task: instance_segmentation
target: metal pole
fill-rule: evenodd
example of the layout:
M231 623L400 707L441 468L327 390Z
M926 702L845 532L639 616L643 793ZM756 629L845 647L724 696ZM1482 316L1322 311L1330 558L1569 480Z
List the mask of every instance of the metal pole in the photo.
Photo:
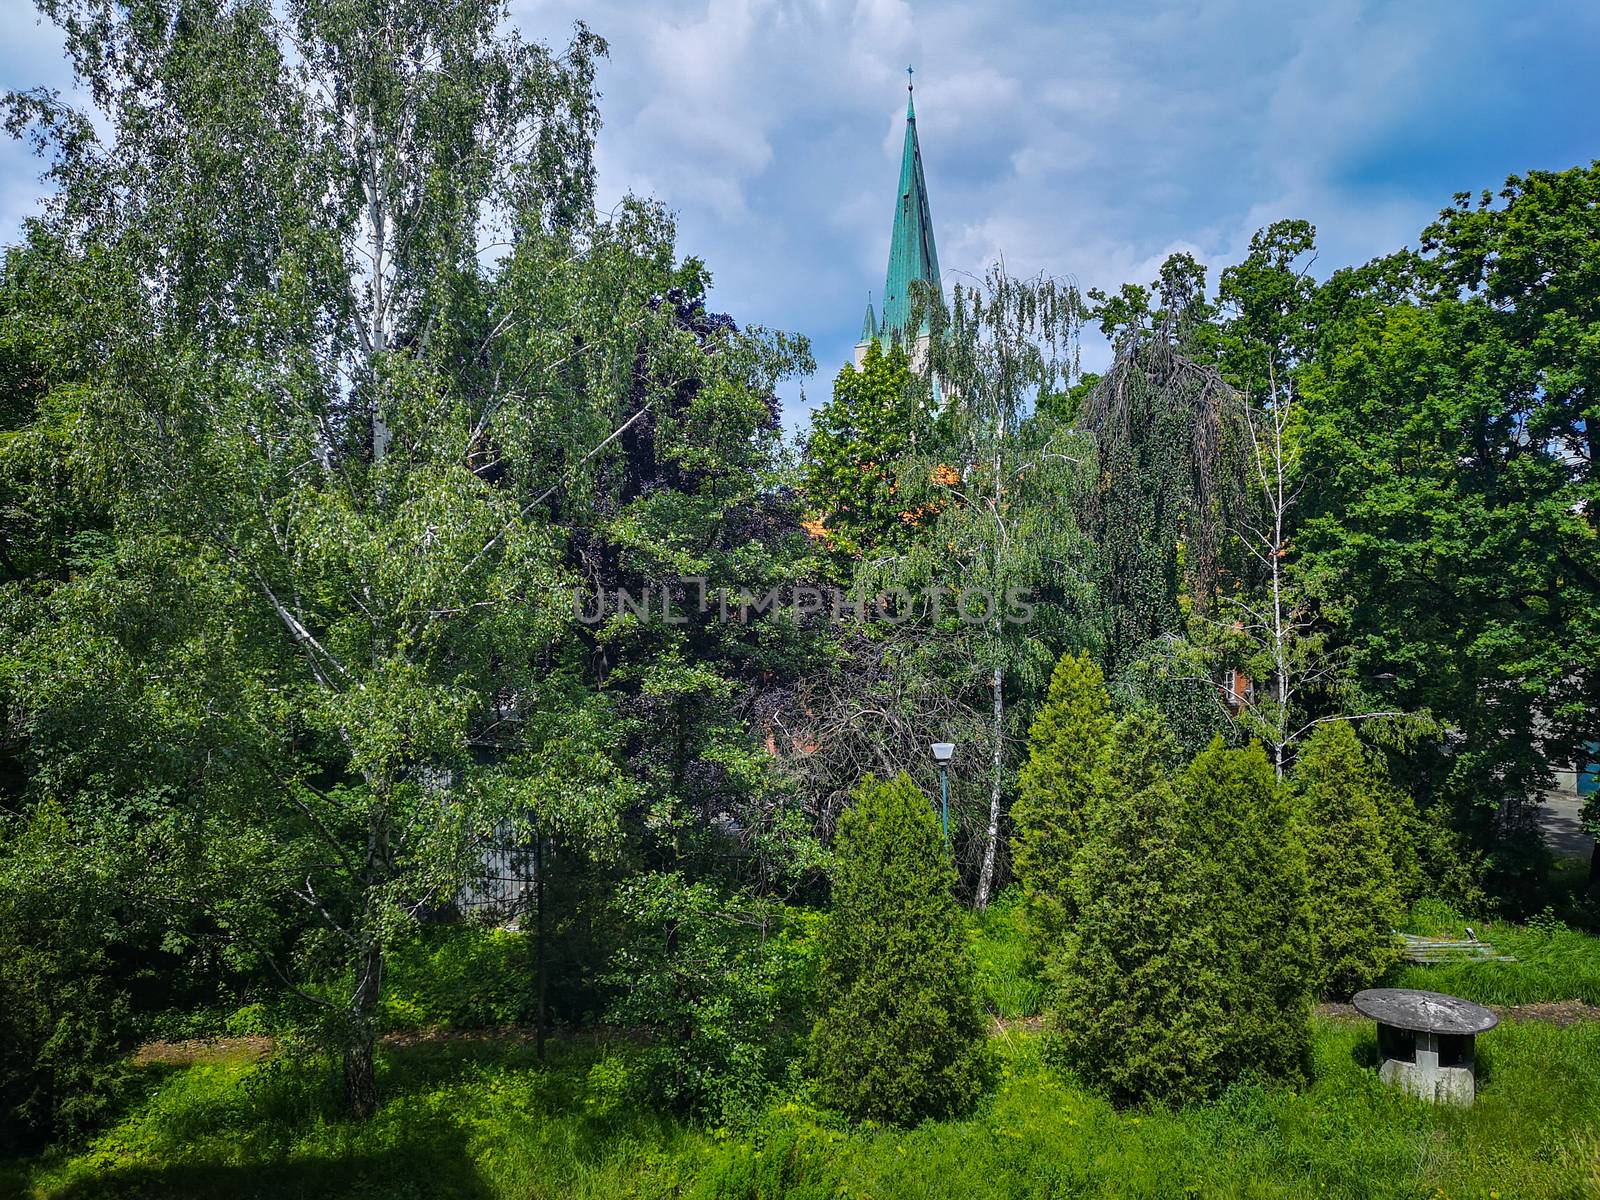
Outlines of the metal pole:
M942 827L945 847L948 852L950 846L948 812L948 768L942 762L940 766L942 808L941 813Z

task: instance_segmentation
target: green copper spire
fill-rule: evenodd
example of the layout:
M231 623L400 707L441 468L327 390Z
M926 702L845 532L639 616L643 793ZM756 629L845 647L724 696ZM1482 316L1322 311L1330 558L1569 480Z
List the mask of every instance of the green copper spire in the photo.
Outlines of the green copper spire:
M908 104L899 185L879 330L885 338L897 332L905 336L911 308L909 293L911 283L922 280L939 287L940 276L930 210L916 130L916 122L908 68Z
M872 304L869 295L861 334L857 344L861 346L868 345L878 337L878 326L876 321Z

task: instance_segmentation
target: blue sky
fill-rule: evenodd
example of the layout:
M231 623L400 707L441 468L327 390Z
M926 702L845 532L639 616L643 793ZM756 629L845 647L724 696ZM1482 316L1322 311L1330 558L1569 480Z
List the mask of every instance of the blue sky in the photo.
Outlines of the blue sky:
M1014 273L1050 272L1092 287L1149 281L1167 253L1186 249L1216 270L1237 259L1254 229L1280 216L1306 217L1320 228L1319 274L1414 242L1423 225L1456 191L1498 186L1514 170L1566 167L1600 157L1600 5L1590 0L1405 0L1388 4L1345 0L1128 0L1088 3L866 0L513 0L513 20L527 35L556 41L580 15L609 40L599 158L602 206L631 191L663 199L679 216L681 249L706 259L716 280L712 303L742 321L800 331L814 339L819 374L784 391L790 422L800 422L851 352L868 292L881 289L894 199L908 62L916 66L919 130L946 286L1002 255ZM0 13L0 86L70 85L54 34L22 0L5 0ZM38 167L19 144L0 145L0 238L9 241L38 196ZM1105 353L1087 345L1086 366Z

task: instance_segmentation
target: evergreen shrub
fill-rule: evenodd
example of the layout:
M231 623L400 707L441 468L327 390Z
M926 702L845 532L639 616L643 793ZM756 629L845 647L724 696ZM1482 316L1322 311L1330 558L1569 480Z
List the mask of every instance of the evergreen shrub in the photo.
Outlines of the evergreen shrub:
M1078 918L1052 971L1052 1028L1065 1063L1118 1103L1179 1102L1214 1094L1236 1079L1293 1076L1306 1065L1310 1038L1309 935L1304 860L1286 796L1259 746L1234 751L1216 741L1174 776L1167 771L1173 742L1154 713L1135 713L1120 723L1114 766L1116 792L1096 807L1071 879Z
M1305 861L1289 797L1259 744L1232 750L1217 739L1188 765L1181 780L1188 807L1189 835L1200 858L1201 884L1212 937L1223 962L1224 1008L1228 1014L1220 1063L1225 1078L1295 1076L1303 1071L1309 1055L1312 969Z
M1227 1012L1223 963L1202 881L1204 873L1186 826L1187 804L1172 782L1159 782L1128 798L1102 804L1096 811L1073 884L1081 920L1053 974L1056 983L1051 1024L1064 1059L1086 1081L1121 1105L1151 1100L1176 1104L1209 1093L1218 1081Z
M810 1067L823 1103L854 1118L901 1125L954 1116L968 1110L985 1085L988 1068L985 1024L977 998L966 922L952 894L956 879L930 802L903 773L886 783L868 775L853 793L853 805L841 817L836 844L832 908L823 933L819 977L820 1016L811 1034Z
M1013 853L1014 870L1027 898L1030 916L1037 928L1041 954L1048 955L1064 935L1072 916L1070 879L1073 859L1084 840L1089 814L1106 793L1113 724L1102 674L1087 654L1063 655L1053 671L1047 697L1030 729L1028 756L1018 775L1018 797L1011 812L1015 830Z
M1399 960L1398 940L1394 932L1402 919L1404 908L1393 841L1406 833L1385 770L1364 751L1350 723L1341 721L1319 725L1299 751L1291 779L1307 865L1312 983L1321 995L1343 997L1379 981Z

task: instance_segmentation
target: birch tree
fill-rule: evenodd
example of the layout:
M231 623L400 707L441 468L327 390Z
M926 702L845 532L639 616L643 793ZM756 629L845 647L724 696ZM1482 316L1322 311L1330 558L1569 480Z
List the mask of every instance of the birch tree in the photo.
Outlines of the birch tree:
M580 847L604 846L638 789L621 768L606 705L572 692L561 667L575 581L552 513L578 505L628 427L691 382L738 391L764 344L731 332L709 347L658 304L674 260L667 225L639 203L600 223L592 217L593 68L604 44L581 26L560 54L507 33L497 0L296 0L281 9L248 0L183 5L46 0L98 120L41 91L7 97L8 124L48 154L56 195L33 236L94 285L81 301L101 329L83 407L84 436L108 489L116 553L103 556L47 599L30 652L40 685L27 696L25 722L64 763L79 755L58 716L95 698L89 650L123 665L145 703L167 705L181 692L194 767L163 779L158 804L187 814L191 854L212 868L201 897L225 937L254 945L341 1053L351 1111L373 1112L375 1020L389 947L471 873L474 838L508 817L532 822ZM245 893L296 911L309 934L286 946L253 921ZM133 729L159 763L167 729ZM134 602L166 615L150 624L127 620Z
M987 684L986 817L977 845L976 908L985 908L995 887L1005 805L1018 733L1008 706L1007 679L1037 693L1049 676L1063 632L1062 624L1083 600L1083 545L1072 516L1072 497L1088 444L1059 423L1026 420L1037 398L1066 392L1076 374L1075 347L1083 309L1076 289L1046 278L1019 281L997 264L976 285L955 288L948 310L926 295L918 302L930 311L928 369L945 397L941 419L942 436L933 455L913 459L905 482L918 481L928 502L914 514L930 526L897 567L902 582L940 583L957 594L946 619L960 663Z
M1245 261L1222 272L1219 300L1228 315L1224 361L1243 388L1233 395L1244 431L1250 503L1239 507L1235 531L1255 579L1232 590L1222 602L1223 643L1243 644L1247 671L1265 684L1231 695L1244 731L1267 746L1278 779L1284 779L1297 744L1323 721L1401 716L1394 711L1327 712L1329 701L1339 706L1348 692L1346 658L1331 642L1339 607L1327 576L1300 564L1293 545L1309 477L1303 455L1306 421L1295 379L1311 350L1315 285L1309 274L1316 230L1305 221L1279 221L1255 234Z

